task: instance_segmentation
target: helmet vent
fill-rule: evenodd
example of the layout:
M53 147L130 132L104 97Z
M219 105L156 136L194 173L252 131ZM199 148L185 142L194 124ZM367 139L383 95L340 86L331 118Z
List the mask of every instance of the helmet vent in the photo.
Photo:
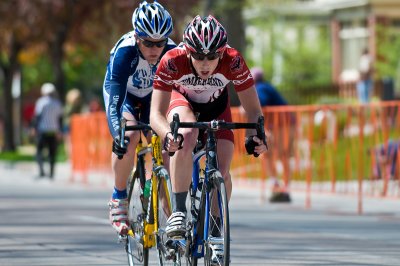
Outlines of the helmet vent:
M142 37L149 37L155 39L167 38L171 33L173 29L173 24L172 19L170 15L167 10L165 10L163 6L157 2L152 3L148 3L144 0L134 12L132 17L132 21L133 27L137 36Z
M160 31L160 32L164 32L167 26L167 25L168 24L164 23Z

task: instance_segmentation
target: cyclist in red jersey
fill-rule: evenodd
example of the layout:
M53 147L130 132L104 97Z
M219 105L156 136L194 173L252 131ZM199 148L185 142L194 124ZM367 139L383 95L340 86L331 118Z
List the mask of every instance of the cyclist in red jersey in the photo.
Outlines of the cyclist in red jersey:
M178 150L180 138L175 142L170 129L169 123L173 119L173 114L178 113L182 122L194 122L198 113L197 121L210 121L214 119L222 119L228 122L232 122L227 85L232 82L248 118L248 122L256 122L262 112L252 76L242 56L238 51L227 44L227 35L225 29L212 15L203 18L196 16L186 28L183 37L183 42L177 47L167 52L163 57L157 69L155 76L150 115L150 125L160 136L165 137L164 146L167 151L176 152L174 156L170 158L170 171L173 189L172 197L173 205L173 213L168 220L168 225L166 229L168 237L180 238L184 236L186 211L185 201L191 180L192 166L192 152L196 144L198 133L198 129L179 129L179 133L183 135L184 141L182 149ZM234 149L233 134L231 130L221 130L216 133L218 141L217 145L219 169L224 178L227 189L228 198L230 198L232 187L231 177L229 171ZM248 152L260 154L267 150L266 145L255 136L255 130L248 130L247 135L250 140L246 142Z

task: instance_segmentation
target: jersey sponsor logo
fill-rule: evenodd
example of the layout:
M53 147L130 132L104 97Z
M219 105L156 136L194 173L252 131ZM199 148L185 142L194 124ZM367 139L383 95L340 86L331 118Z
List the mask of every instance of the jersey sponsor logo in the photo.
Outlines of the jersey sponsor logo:
M194 76L190 76L187 78L182 80L180 83L185 86L191 85L192 86L214 86L219 87L224 86L224 83L218 78L212 76L205 80L199 77Z
M236 73L241 72L243 69L244 62L241 56L235 56L232 60L231 65L230 63L230 68L231 72Z
M252 79L251 75L250 74L244 79L238 80L234 80L232 81L234 85L238 85L238 86L245 83L247 80Z
M119 125L117 109L117 105L119 98L118 94L112 97L112 102L109 107L109 115L111 122L113 128L115 132L119 131Z
M159 73L160 75L165 77L172 78L172 76L166 73L160 71ZM157 76L158 78L160 77L158 76Z
M177 73L178 70L176 65L173 59L168 59L166 66L166 71L171 74L176 73Z
M237 75L236 78L242 78L240 77L248 78L246 76L250 75L250 74L249 70L248 70L244 71L244 72Z
M149 73L146 69L137 69L135 73L132 76L132 85L138 89L145 89L151 87L153 84L153 73Z
M231 81L221 73L215 73L210 77L206 80L197 77L193 74L189 74L183 75L179 80L172 80L174 88L187 98L194 102L199 103L203 103L212 102L219 98L225 87Z

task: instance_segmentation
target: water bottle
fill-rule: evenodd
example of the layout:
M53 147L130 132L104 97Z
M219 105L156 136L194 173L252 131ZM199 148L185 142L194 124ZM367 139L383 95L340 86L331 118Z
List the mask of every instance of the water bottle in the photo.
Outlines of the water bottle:
M151 179L147 180L146 180L143 194L146 200L147 199L150 197L151 185Z
M148 207L149 200L151 191L151 179L147 180L146 180L143 192L143 210L146 211Z

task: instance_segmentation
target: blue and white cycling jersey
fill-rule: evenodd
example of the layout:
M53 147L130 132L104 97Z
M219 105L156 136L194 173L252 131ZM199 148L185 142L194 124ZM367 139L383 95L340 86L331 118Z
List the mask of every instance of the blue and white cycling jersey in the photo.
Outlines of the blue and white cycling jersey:
M110 59L107 66L107 70L103 87L103 94L108 123L111 134L115 138L118 134L120 127L120 119L123 112L129 112L134 114L134 107L138 105L143 107L141 121L148 123L151 95L153 88L153 80L158 64L154 65L149 64L147 60L142 56L136 43L133 31L122 36L110 52ZM169 50L176 46L172 40L168 38L168 42L163 51L161 57Z

